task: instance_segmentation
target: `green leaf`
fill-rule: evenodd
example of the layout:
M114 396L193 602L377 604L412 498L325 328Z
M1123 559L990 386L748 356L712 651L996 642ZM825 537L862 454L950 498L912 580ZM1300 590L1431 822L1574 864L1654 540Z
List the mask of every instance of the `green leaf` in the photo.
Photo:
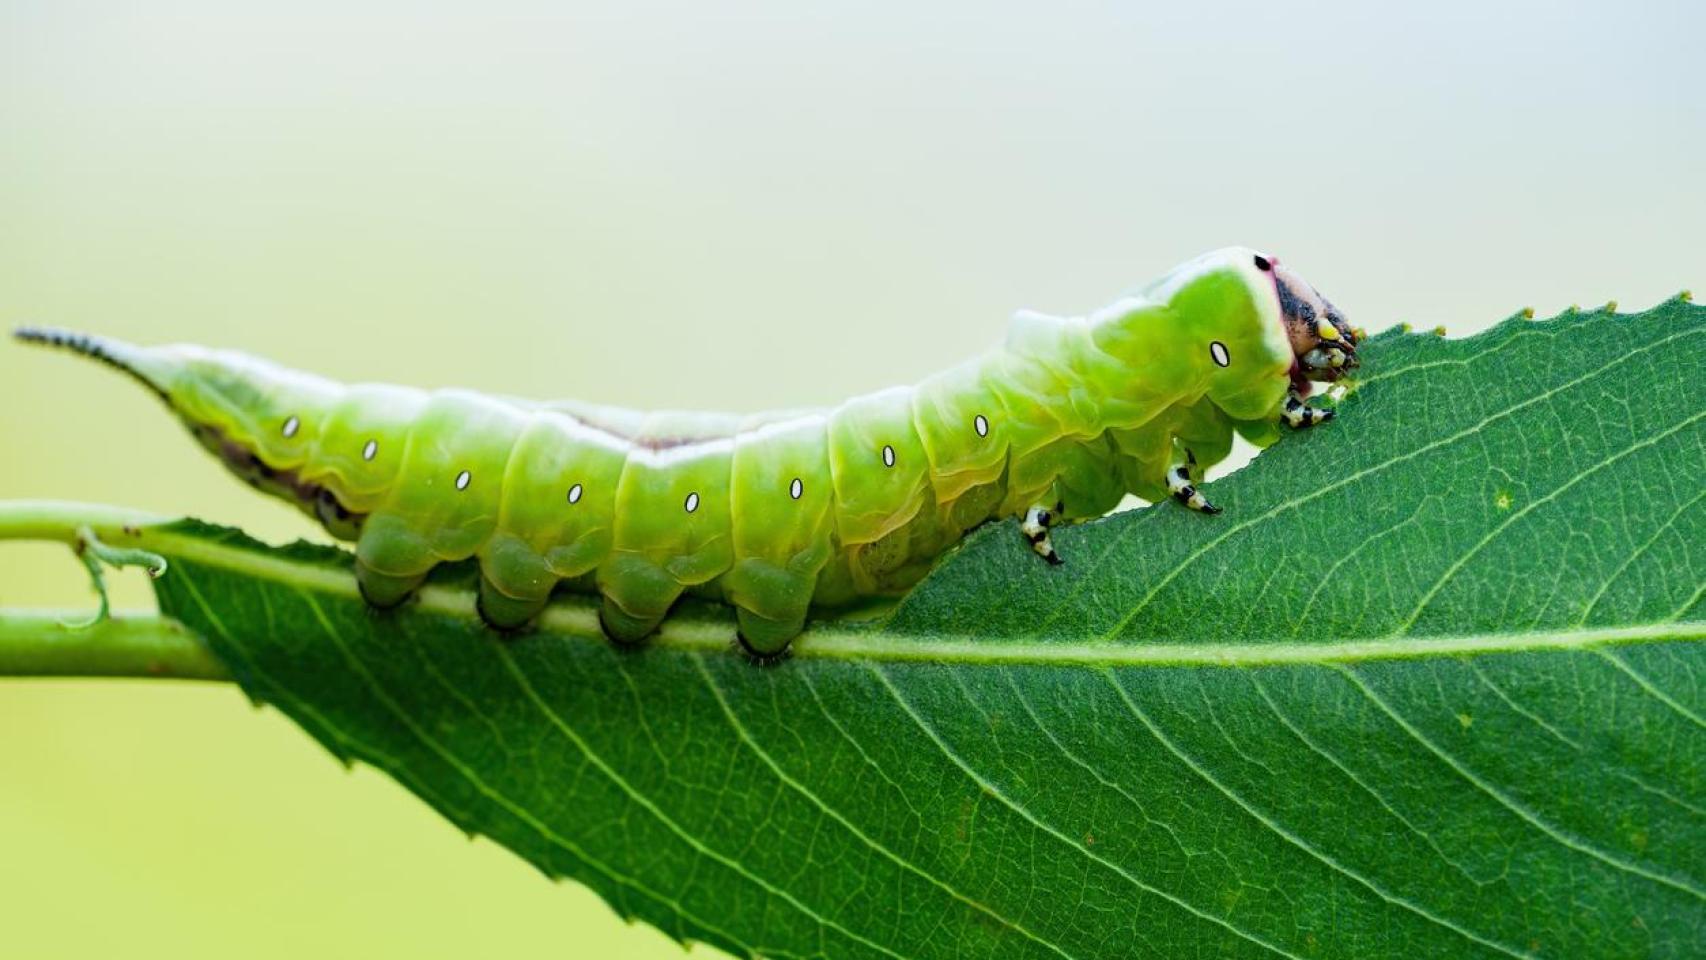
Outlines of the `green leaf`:
M1059 532L1063 568L1038 563L1010 522L977 533L879 627L819 626L779 668L758 669L727 649L731 629L717 610L689 609L643 650L618 650L598 637L590 606L558 603L537 632L499 640L473 620L465 570L438 579L405 611L376 615L358 601L344 553L301 547L273 549L203 526L155 529L141 539L173 564L157 585L163 610L199 631L252 696L282 708L338 756L383 768L465 830L493 836L547 872L591 885L621 914L736 953L784 957L1687 957L1706 944L1706 667L1700 606L1706 586L1706 311L1675 300L1639 316L1575 312L1541 324L1516 318L1469 340L1387 334L1367 344L1367 376L1329 426L1283 441L1254 466L1213 485L1219 518L1163 506Z

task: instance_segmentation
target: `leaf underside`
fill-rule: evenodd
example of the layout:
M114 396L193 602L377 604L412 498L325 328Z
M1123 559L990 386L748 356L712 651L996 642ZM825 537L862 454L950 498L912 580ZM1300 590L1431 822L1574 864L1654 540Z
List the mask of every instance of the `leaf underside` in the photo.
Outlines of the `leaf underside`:
M356 600L340 552L263 546L204 527L187 527L158 590L163 609L201 633L253 697L281 708L338 756L383 768L464 830L494 837L550 874L591 885L618 911L680 938L770 957L1687 957L1706 942L1706 683L1701 606L1706 583L1706 310L1675 300L1638 316L1573 312L1543 323L1515 318L1465 341L1387 333L1366 345L1366 376L1331 425L1288 439L1211 490L1226 514L1211 519L1166 505L1057 532L1064 567L1041 564L1009 522L977 532L879 626L808 633L793 660L762 670L721 647L719 622L628 651L584 631L546 628L500 641L463 610L428 603L377 615ZM591 622L568 600L569 623Z

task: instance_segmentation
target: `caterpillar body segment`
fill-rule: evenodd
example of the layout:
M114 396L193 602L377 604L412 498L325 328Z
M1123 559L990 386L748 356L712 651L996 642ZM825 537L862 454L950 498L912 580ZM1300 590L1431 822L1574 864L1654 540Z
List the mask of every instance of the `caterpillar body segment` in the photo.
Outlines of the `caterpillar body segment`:
M1330 381L1355 368L1357 336L1327 301L1270 257L1231 247L1203 257L1087 316L1062 318L1025 311L1014 316L1002 346L916 384L856 397L832 409L759 414L643 413L571 401L536 403L452 390L338 384L235 353L185 346L147 348L55 331L19 330L20 339L67 347L125 370L159 394L209 450L258 489L294 502L337 537L356 541L356 570L365 597L381 607L402 601L439 562L478 559L480 613L500 629L524 626L560 585L600 593L604 627L615 640L636 641L652 631L684 592L723 598L736 607L742 640L759 657L781 654L815 608L902 592L971 528L993 517L1016 516L1037 553L1057 563L1049 528L1107 512L1128 492L1156 501L1171 493L1202 510L1201 472L1226 456L1235 431L1262 445L1274 440L1280 420L1303 427L1325 418L1302 402L1313 381Z

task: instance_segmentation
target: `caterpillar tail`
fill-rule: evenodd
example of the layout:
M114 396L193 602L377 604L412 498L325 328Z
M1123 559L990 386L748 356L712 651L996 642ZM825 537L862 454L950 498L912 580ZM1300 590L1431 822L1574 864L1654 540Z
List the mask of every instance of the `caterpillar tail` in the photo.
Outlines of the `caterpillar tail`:
M310 462L318 445L337 425L329 414L347 391L323 378L288 370L244 354L187 345L140 346L116 339L53 328L25 327L13 331L17 341L69 351L121 371L159 397L180 419L198 442L237 476L262 491L288 501L322 522L335 537L354 539L364 511L359 494L380 489L389 478L377 476L363 486L346 481L361 478L356 471L327 469L327 464ZM361 465L358 449L352 460Z
M101 362L128 375L170 404L172 390L182 374L184 365L156 349L145 348L119 340L51 327L24 326L14 330L13 337L20 342L63 350Z

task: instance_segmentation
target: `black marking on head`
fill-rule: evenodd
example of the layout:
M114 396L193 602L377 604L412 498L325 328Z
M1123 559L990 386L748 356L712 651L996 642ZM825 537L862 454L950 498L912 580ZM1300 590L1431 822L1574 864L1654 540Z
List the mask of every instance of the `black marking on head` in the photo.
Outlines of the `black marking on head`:
M583 491L582 483L575 483L569 489L567 495L568 504L577 504L581 498Z
M896 455L892 445L885 445L882 450L882 459L885 466L891 468L895 465L896 459Z
M684 503L685 511L690 514L696 511L699 505L700 499L698 492L690 492L687 497Z
M471 481L471 472L467 470L463 470L455 477L455 488L459 491L463 491L467 489Z
M1254 256L1254 264L1260 271L1268 272L1272 270L1272 261L1268 258L1256 253Z
M984 415L979 414L974 417L974 430L979 437L987 437L989 430L989 423Z
M792 499L799 500L803 494L803 482L801 478L797 477L792 480L789 489L789 494Z
M1214 363L1220 367L1224 368L1229 366L1230 360L1229 353L1224 343L1217 341L1212 341L1210 345L1210 354Z

